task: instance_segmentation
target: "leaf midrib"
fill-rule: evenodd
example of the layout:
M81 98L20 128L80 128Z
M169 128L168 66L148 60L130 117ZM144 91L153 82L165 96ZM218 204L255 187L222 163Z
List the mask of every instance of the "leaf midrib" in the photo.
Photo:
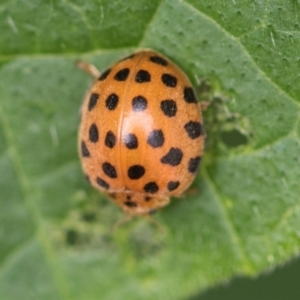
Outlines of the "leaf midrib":
M8 150L8 156L9 156L16 174L17 181L16 184L20 185L20 190L22 195L24 206L30 215L36 229L36 238L44 251L49 270L52 274L57 290L63 299L71 299L67 286L65 276L58 266L58 261L53 248L48 238L48 235L44 227L38 208L33 201L35 192L34 189L30 183L29 177L24 170L21 157L18 153L17 147L14 141L14 136L17 134L12 132L8 118L8 116L0 105L0 122ZM3 266L6 260L11 256L8 256L2 263Z

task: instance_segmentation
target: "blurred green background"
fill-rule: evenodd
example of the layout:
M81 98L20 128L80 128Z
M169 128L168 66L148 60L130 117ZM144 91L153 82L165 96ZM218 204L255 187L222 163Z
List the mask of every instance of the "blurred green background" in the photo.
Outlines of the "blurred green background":
M107 0L45 1L41 0L19 1L0 0L0 155L0 283L0 300L100 300L108 299L154 300L300 299L298 284L300 272L299 261L290 259L300 254L299 222L300 218L300 86L299 78L300 20L300 2L295 0L175 0ZM95 64L101 71L133 50L151 47L175 61L199 88L204 101L210 99L216 103L205 113L206 149L201 170L193 185L195 191L162 210L154 217L167 229L164 236L144 220L136 220L121 227L112 235L110 229L124 214L86 183L79 164L76 141L80 107L84 93L93 80L76 68L74 61L80 59ZM257 275L259 279L235 278L236 274ZM276 265L275 271L263 273Z
M248 300L270 300L268 299L277 300L296 300L300 299L300 259L298 258L289 262L283 266L278 267L268 273L262 274L259 277L255 278L238 277L231 280L231 281L207 290L203 293L199 294L187 299L188 300L241 300L239 299Z

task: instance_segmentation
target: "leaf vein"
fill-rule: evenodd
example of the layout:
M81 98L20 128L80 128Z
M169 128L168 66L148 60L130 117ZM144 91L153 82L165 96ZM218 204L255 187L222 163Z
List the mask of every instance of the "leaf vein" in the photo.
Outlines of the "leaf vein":
M148 24L145 28L143 35L141 37L140 41L137 46L137 47L141 47L143 45L145 37L146 37L149 29L156 16L157 16L160 8L164 2L164 0L161 0L159 4L157 6Z
M200 11L195 7L191 4L186 2L183 0L180 1L186 5L186 6L190 7L190 9L196 12L200 15L216 25L224 34L228 36L238 44L245 55L252 63L256 68L258 71L262 76L264 78L280 93L281 93L285 96L292 102L294 102L300 109L300 103L298 102L291 96L280 86L271 79L257 64L253 59L245 47L242 43L240 39L234 36L229 32L220 24L209 16Z
M22 160L18 153L16 145L14 143L14 135L10 128L9 123L7 116L3 110L3 106L0 106L0 124L2 125L4 137L8 148L8 154L14 168L19 182L23 200L25 206L33 220L37 233L38 240L45 252L46 259L48 258L47 262L49 262L48 266L51 273L54 279L57 289L61 295L63 299L69 299L69 292L66 287L66 281L62 273L59 269L57 265L53 249L48 239L48 236L44 229L40 214L38 210L34 204L32 200L35 192L29 182L28 176L22 166Z
M216 201L228 230L229 236L231 237L232 243L235 247L241 259L241 264L242 270L248 274L249 274L253 273L255 269L252 262L246 252L245 248L244 248L242 239L235 227L234 223L233 222L230 218L228 214L227 210L222 200L222 197L219 192L216 186L213 182L208 173L205 169L203 173L204 177L210 188L215 197Z

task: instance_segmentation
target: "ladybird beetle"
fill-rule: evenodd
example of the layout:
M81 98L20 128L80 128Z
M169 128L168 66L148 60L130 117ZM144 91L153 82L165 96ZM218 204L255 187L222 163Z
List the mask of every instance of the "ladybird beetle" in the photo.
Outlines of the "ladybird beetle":
M125 58L119 61L98 76L85 98L81 112L78 145L83 170L91 185L106 194L129 215L146 215L168 204L170 196L179 196L189 187L195 176L202 157L204 145L204 136L201 109L194 92L191 82L179 67L162 55L151 50L143 50Z

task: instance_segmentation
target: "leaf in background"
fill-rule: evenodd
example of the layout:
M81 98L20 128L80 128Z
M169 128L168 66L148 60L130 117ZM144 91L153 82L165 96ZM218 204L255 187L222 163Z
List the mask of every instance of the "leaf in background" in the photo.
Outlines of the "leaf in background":
M218 1L55 1L3 1L0 5L0 203L0 298L8 300L24 298L31 299L182 299L198 291L238 274L255 275L284 262L299 253L300 180L299 65L300 30L297 14L299 3L280 0L242 3ZM181 199L173 199L172 203L155 216L165 229L164 234L144 219L135 220L120 227L113 235L110 231L112 225L122 217L122 213L85 182L79 164L76 144L79 110L84 93L92 80L75 67L74 62L78 58L94 63L101 71L117 59L143 47L153 48L178 63L188 74L196 86L202 77L209 84L205 95L215 101L205 114L207 137L207 148L201 170L191 192Z

